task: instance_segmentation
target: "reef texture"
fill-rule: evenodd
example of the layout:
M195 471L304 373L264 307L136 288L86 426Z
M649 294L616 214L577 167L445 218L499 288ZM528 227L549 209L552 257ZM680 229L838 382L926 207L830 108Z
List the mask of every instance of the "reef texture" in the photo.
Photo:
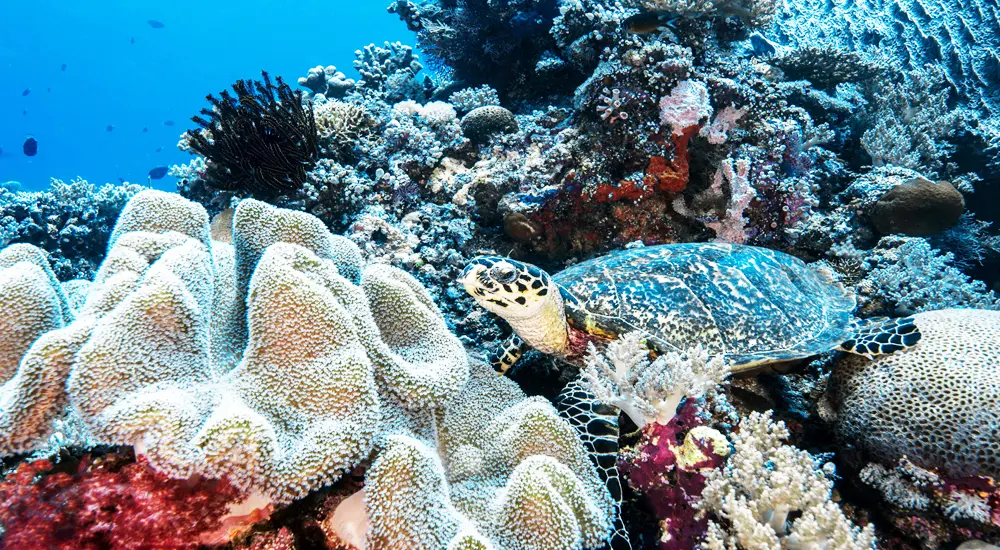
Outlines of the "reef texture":
M60 280L91 279L104 256L109 233L126 202L144 187L133 184L95 186L79 178L68 183L53 178L48 190L35 192L22 191L16 182L0 183L0 247L15 243L33 244L48 253L52 269Z
M247 503L235 509L268 511L331 483L375 455L366 491L375 540L452 539L455 525L478 525L483 542L499 548L598 548L610 531L610 497L572 428L541 398L526 399L512 382L496 378L481 360L470 384L468 356L427 293L413 277L391 266L361 263L361 253L349 239L331 235L317 218L247 199L230 216L232 244L211 239L207 213L202 207L175 194L144 190L125 207L111 235L108 254L79 311L72 311L42 252L29 245L13 245L0 252L0 284L7 337L0 352L4 366L0 423L4 455L43 447L52 436L68 444L130 445L159 479L225 479L235 493L226 498ZM413 469L446 483L441 464L448 464L448 485L416 485L406 493L421 501L455 500L454 517L437 525L406 516L426 509L400 498L401 469ZM68 434L55 434L67 404L84 425L86 441L66 441ZM88 480L59 478L59 491L86 492ZM399 455L408 443L431 457L408 464ZM90 526L75 523L66 529L83 538ZM534 493L542 479L553 486L549 492ZM70 509L67 522L83 521Z

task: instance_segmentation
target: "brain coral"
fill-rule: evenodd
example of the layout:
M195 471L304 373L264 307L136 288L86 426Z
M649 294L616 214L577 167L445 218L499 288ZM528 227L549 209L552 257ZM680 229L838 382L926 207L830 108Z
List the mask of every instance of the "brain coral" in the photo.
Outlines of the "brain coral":
M207 216L201 207L171 194L148 190L136 196L119 218L109 251L74 320L62 329L61 302L43 269L24 260L0 272L0 285L22 284L29 301L2 298L0 309L19 308L30 312L15 320L24 336L12 355L17 372L4 389L0 420L0 451L7 453L29 448L47 434L49 421L67 398L99 443L133 445L158 470L178 478L197 473L211 477L228 476L239 489L279 503L297 498L331 481L370 455L386 408L439 407L465 387L469 363L459 340L447 330L442 316L415 278L388 266L361 266L360 253L349 240L332 236L317 219L248 200L241 203L234 215L233 245L210 241Z
M385 450L378 456L366 478L365 498L371 525L368 537L368 548L475 548L505 550L547 550L597 548L603 545L610 533L613 509L611 497L570 425L563 421L549 403L538 397L527 398L513 382L496 376L484 362L474 360L469 384L433 420L438 430L391 434L381 443Z
M890 466L905 456L916 465L958 477L982 475L1000 479L1000 312L968 309L948 309L917 314L913 317L923 336L920 343L910 349L871 361L859 356L844 356L838 363L830 382L828 398L836 413L836 429L839 440Z

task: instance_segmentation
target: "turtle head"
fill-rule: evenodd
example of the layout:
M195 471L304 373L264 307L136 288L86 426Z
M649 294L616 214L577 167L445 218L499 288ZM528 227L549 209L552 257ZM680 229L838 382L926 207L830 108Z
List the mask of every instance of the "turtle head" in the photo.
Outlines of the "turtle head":
M481 256L472 260L463 272L460 281L468 293L484 308L504 318L518 335L530 346L544 353L555 354L565 354L569 348L568 329L565 307L560 289L547 273L535 266L498 256Z
M481 256L472 260L462 273L460 280L466 291L484 308L508 320L529 318L537 315L544 305L551 302L553 297L553 286L550 276L538 267L499 256Z

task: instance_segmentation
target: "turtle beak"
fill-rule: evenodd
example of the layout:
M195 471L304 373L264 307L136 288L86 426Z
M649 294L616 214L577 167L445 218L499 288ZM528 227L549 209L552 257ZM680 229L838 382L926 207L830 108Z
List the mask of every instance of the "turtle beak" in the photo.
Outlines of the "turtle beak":
M474 289L479 287L477 280L477 277L483 268L483 266L473 264L466 267L458 279L458 281L470 295L475 296Z

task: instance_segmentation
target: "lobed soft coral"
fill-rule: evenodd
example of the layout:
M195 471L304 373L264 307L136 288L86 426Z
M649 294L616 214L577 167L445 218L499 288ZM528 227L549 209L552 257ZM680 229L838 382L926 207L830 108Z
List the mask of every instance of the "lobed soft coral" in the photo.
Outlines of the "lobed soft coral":
M242 201L233 216L233 244L210 240L205 210L172 194L146 190L125 209L113 234L111 250L73 324L40 336L25 355L5 392L3 435L17 451L39 445L66 396L98 443L133 445L155 470L180 479L196 475L228 479L243 492L282 504L337 478L370 455L386 400L410 409L439 406L465 386L468 363L460 343L449 331L427 292L408 274L388 266L361 267L359 250L347 239L330 235L318 220L305 214L280 210L252 200Z
M574 431L542 397L527 398L510 380L497 377L483 361L475 360L469 384L439 412L388 433L382 443L383 449L367 474L364 499L370 524L366 546L375 548L502 548L510 550L571 550L600 548L609 537L613 510L611 498Z

